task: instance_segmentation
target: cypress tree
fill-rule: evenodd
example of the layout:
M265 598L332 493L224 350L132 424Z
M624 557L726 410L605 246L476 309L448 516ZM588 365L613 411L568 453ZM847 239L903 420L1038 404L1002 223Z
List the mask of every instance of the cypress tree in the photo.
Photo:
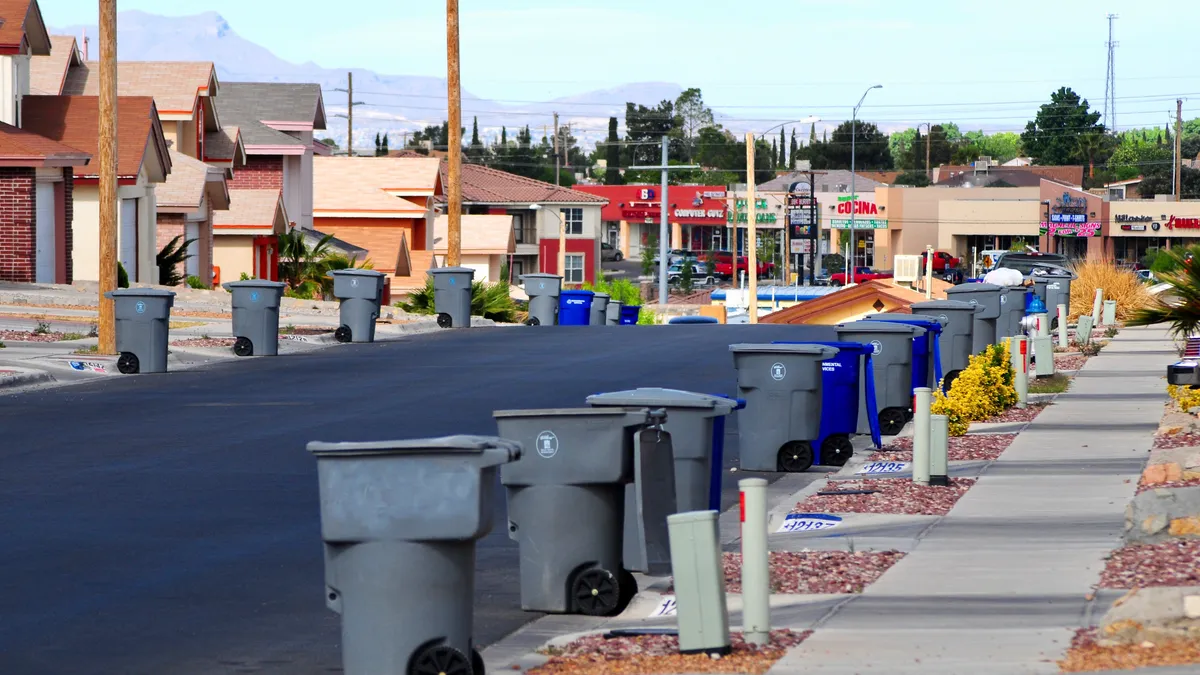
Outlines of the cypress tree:
M608 128L608 135L605 148L606 168L604 179L605 185L617 185L624 183L619 169L620 159L620 149L618 131L618 121L616 117L610 117Z
M375 138L375 156L380 156L381 144L381 137L378 131Z
M471 147L479 147L481 143L479 136L477 116L473 118L473 124L471 142Z
M772 139L771 160L771 167L779 167L779 161L778 148L774 139Z
M795 167L795 163L798 158L798 144L796 136L795 128L793 128L791 137L788 169L791 169Z
M380 152L381 156L387 156L389 153L389 142L387 132L383 136L381 148Z
M785 129L781 128L780 132L779 147L779 154L777 167L781 168L787 168L787 158L786 151L787 145Z
M502 125L502 129L500 142L501 146L507 146L507 134L506 127Z

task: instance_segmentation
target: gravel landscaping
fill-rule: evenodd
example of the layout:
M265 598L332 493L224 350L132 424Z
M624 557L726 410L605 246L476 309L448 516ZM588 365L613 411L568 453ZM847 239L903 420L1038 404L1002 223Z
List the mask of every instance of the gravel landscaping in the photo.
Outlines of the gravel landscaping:
M1139 483L1137 490L1137 494L1147 491L1163 488L1169 489L1173 488L1200 487L1200 478L1186 479L1153 484Z
M27 342L33 342L44 343L61 341L65 337L65 333L57 332L53 332L37 333L29 331L5 330L0 330L0 341Z
M813 631L771 630L769 644L760 648L745 644L741 633L731 633L732 654L717 659L706 655L682 655L678 653L678 637L671 635L656 635L606 638L602 635L593 635L576 640L561 648L552 648L542 651L551 656L547 663L526 671L530 675L670 675L681 673L732 673L763 674L784 655L787 649L801 644Z
M823 594L860 593L903 557L905 553L897 551L806 551L797 552L770 552L769 557L771 592L779 594ZM741 593L741 553L723 553L723 567L726 593ZM673 583L666 592L674 592Z
M949 486L943 487L919 485L908 479L869 479L831 482L825 490L850 491L874 491L869 494L844 494L826 495L814 494L795 506L793 513L825 512L830 513L866 513L924 515L946 515L956 502L977 481L972 478L951 478Z
M1055 367L1056 371L1075 371L1081 369L1087 361L1088 357L1076 352L1068 352L1064 353L1055 353Z
M1048 404L1044 403L1030 403L1023 409L1015 406L1000 414L991 418L982 421L982 423L1012 423L1029 422L1033 421Z
M1188 433L1180 433L1176 434L1155 435L1153 449L1171 449L1185 447L1200 446L1200 434Z
M1130 670L1148 667L1200 664L1200 640L1186 640L1166 641L1158 643L1148 642L1133 645L1099 646L1097 639L1097 628L1077 629L1065 658L1057 663L1062 672L1081 672L1115 670Z
M948 447L948 461L988 461L996 459L1015 440L1017 433L1006 434L975 434L949 438ZM868 458L868 462L884 461L905 462L912 462L912 437L896 439Z
M1101 576L1100 586L1106 588L1129 589L1141 587L1164 586L1200 586L1200 540L1174 540L1156 544L1135 544L1118 549L1109 556Z
M231 348L235 342L235 338L192 338L188 339L177 340L170 342L171 346L186 347L209 348Z

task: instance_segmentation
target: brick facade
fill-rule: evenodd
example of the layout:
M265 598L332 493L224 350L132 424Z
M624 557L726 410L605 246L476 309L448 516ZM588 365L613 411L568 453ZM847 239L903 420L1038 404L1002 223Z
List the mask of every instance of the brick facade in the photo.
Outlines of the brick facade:
M34 282L36 273L35 216L35 191L36 169L31 168L0 168L0 280L20 282Z
M156 241L156 252L161 250L177 236L186 234L186 218L185 214L163 213L159 212L157 216ZM178 271L186 277L186 271L185 262L177 266Z
M233 178L227 182L229 189L283 189L283 157L276 155L252 155L247 157L247 164L243 167L234 170Z

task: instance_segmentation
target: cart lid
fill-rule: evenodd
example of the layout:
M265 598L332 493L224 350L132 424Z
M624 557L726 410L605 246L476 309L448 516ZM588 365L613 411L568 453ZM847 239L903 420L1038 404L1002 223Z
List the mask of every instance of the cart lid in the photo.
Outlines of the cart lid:
M468 435L455 435L435 438L363 442L310 442L307 446L308 451L319 457L332 458L404 454L479 454L492 449L507 451L511 460L519 459L521 452L521 445L517 442L497 437Z
M758 344L741 343L728 346L732 353L763 353L808 355L819 356L822 360L827 359L837 354L837 349L823 345L810 343Z
M736 400L719 396L666 388L638 388L636 389L596 394L587 397L586 401L589 405L664 408L726 408L729 413L736 408Z

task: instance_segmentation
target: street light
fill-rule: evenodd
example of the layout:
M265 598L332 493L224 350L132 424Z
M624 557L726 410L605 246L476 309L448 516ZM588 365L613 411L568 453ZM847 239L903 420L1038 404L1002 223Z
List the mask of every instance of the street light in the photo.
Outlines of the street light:
M565 222L559 214L550 209L545 209L549 213L555 216L559 223L559 243L557 259L558 275L563 278L564 283L566 282L565 265L565 249L566 241ZM530 209L536 212L544 209L543 205L537 204L531 204Z
M849 265L848 283L853 285L854 279L855 231L855 206L856 196L855 177L856 134L855 130L857 113L863 102L871 90L883 88L880 83L867 89L852 112L852 129L851 184L850 195L851 199L850 240Z

